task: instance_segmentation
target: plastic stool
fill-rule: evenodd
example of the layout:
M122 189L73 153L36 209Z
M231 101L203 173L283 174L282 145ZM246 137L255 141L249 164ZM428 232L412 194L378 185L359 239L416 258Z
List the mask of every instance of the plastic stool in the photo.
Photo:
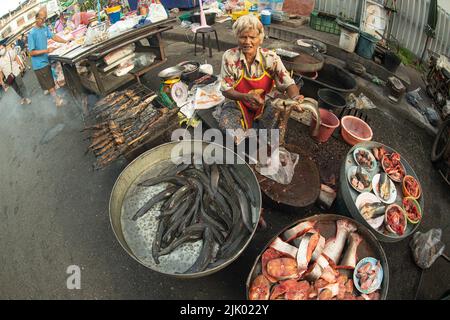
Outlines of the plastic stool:
M211 36L210 34L213 33L215 34L217 49L220 53L220 50L218 38L216 30L213 27L209 26L207 27L202 27L198 28L195 32L195 37L194 42L195 40L194 54L196 57L197 43L197 35L200 33L202 36L202 42L203 52L205 49L205 34L209 35L208 36L209 57L212 57Z

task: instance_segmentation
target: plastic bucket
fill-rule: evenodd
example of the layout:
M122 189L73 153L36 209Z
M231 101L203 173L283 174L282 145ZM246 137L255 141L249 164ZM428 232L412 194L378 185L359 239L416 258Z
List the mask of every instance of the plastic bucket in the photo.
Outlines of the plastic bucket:
M106 10L105 10L109 17L111 24L113 24L120 20L121 14L121 6L114 6L116 7L106 8Z
M339 47L344 50L350 53L354 52L355 49L357 44L358 40L359 33L355 32L353 32L344 28L341 28L341 32L339 44Z
M361 31L357 46L356 52L358 55L367 59L372 59L373 56L375 51L376 45L376 44L379 40L373 36L367 33Z
M320 126L318 135L312 137L317 141L323 143L329 140L334 131L340 124L340 122L336 115L329 111L323 108L319 108L320 116ZM313 114L311 121L311 125L310 128L311 132L311 136L316 124L316 120Z
M271 13L269 12L268 14L264 12L265 13L261 13L261 23L264 25L270 25L271 23Z
M321 89L319 89L317 93L318 97L318 104L320 108L327 109L331 111L335 111L337 109L341 109L345 107L346 105L346 101L344 97L337 92L333 90L325 88Z
M118 12L116 12L108 14L111 24L113 24L119 21L121 16L121 14L119 10Z
M388 70L393 73L395 73L399 66L401 62L401 60L394 52L388 51L387 51L384 57L383 62L383 66Z
M117 12L120 12L121 10L121 6L119 5L120 6L109 7L105 9L106 13L109 14Z

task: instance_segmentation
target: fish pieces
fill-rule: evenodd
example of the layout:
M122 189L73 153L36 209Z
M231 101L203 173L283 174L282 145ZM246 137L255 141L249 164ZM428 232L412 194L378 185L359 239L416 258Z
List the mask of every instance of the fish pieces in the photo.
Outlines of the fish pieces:
M254 279L250 288L249 295L249 299L252 300L268 300L270 296L271 283L270 282L264 275L259 275Z
M278 280L284 280L289 279L298 278L298 268L296 260L292 258L279 258L271 260L267 263L267 273L272 277Z
M267 263L271 260L283 257L282 253L272 248L268 248L263 254L261 260L262 266L262 270L263 274L269 281L273 283L277 282L276 278L270 276L267 271Z
M292 280L288 280L282 281L274 287L270 296L270 300L275 300L283 298L287 300L308 300L310 291L312 289L310 285L307 281L299 281L290 279Z

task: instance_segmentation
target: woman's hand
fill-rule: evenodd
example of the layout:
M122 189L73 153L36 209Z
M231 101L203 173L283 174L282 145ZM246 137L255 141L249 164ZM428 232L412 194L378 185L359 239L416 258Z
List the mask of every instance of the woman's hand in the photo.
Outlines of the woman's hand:
M298 101L300 103L302 103L304 100L304 96L299 94L299 95L296 96L291 99Z
M259 94L253 93L248 93L244 95L244 101L248 104L250 108L254 111L258 110L261 106L263 106L265 101L264 100Z

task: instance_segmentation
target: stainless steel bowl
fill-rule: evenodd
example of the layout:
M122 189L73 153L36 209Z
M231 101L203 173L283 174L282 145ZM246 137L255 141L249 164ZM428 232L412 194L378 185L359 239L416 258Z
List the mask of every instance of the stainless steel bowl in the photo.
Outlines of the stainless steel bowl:
M163 80L168 80L177 78L181 78L180 77L184 70L185 69L179 66L173 66L175 67L170 67L163 70L158 73L158 77L159 77Z
M235 153L229 149L217 144L191 140L184 140L179 142L172 142L161 145L144 153L128 165L118 177L112 190L109 207L110 222L114 233L121 246L132 258L149 269L163 274L181 278L197 278L212 274L224 268L234 261L243 252L254 236L261 211L261 192L256 178L250 167ZM237 171L249 184L256 200L257 206L252 208L252 217L254 228L253 232L243 239L239 249L227 260L222 264L198 273L183 274L195 261L201 248L201 240L196 242L184 244L167 256L160 257L160 265L154 262L151 253L151 247L156 230L157 224L156 218L159 214L158 207L154 208L142 218L135 222L130 219L131 215L135 213L137 209L141 207L151 194L159 192L159 190L152 191L148 188L137 187L138 182L157 175L163 170L175 164L171 161L172 157L179 157L183 155L182 148L196 153L205 153L205 149L210 150L214 148L221 151L229 159L239 159L241 164L237 166Z

